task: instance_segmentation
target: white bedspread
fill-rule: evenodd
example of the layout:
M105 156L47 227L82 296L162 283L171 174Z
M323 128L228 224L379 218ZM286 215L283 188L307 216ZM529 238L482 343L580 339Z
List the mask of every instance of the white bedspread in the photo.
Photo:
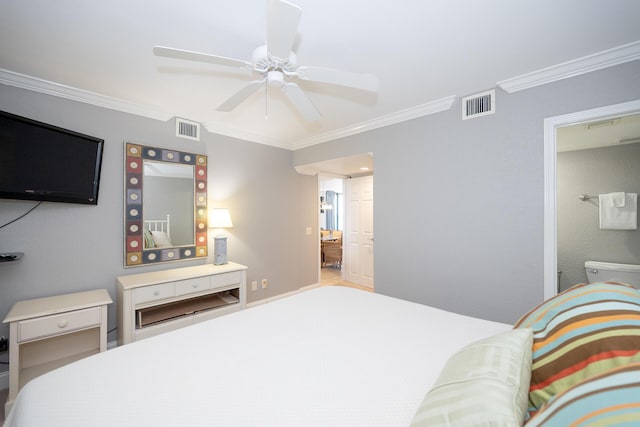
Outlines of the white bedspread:
M421 401L450 355L465 344L510 329L509 325L463 316L393 298L342 287L323 287L117 348L82 360L34 379L22 389L4 427L33 426L155 426L407 426Z

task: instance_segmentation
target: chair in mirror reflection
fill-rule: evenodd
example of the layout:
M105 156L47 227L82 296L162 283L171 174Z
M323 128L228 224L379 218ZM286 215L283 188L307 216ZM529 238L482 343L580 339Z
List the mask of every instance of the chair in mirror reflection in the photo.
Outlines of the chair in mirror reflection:
M342 231L338 230L321 230L321 263L322 267L329 267L329 266L340 269L342 265Z

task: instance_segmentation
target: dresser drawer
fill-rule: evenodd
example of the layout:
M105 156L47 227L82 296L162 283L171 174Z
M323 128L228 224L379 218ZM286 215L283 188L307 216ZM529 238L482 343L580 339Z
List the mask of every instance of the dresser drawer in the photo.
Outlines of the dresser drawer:
M203 291L211 289L210 277L199 277L196 278L175 282L176 290L176 296Z
M219 274L211 277L211 288L220 287L227 285L239 284L241 282L243 273L241 272L228 272L230 273Z
M95 307L87 309L78 310L60 314L21 321L18 322L18 341L21 342L43 337L63 334L68 332L93 326L97 326L101 324L101 307Z
M175 285L174 281L169 283L165 283L154 285L137 288L134 291L134 302L137 304L159 300L169 298L175 296Z

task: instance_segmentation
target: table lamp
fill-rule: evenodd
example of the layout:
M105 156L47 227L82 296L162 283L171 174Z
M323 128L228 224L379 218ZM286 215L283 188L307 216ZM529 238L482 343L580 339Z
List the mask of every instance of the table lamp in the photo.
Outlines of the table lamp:
M220 208L216 208L209 211L209 216L208 227L212 229L232 228L233 226L228 209ZM221 234L214 237L214 265L220 265L228 263L227 252L227 237Z

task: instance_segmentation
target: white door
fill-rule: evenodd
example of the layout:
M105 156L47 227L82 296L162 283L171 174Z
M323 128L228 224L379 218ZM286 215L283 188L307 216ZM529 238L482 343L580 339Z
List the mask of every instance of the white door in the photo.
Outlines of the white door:
M346 180L345 201L347 208L345 212L345 233L343 247L343 252L345 272L345 280L368 287L373 288L374 284L374 250L373 245L374 241L373 230L373 175Z

